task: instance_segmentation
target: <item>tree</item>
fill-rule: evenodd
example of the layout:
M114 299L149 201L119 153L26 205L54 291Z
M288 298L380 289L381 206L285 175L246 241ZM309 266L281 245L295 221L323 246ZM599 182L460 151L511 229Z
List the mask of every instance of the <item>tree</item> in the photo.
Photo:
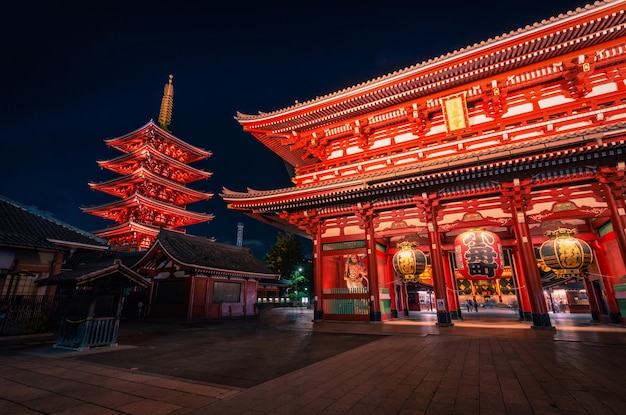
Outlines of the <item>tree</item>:
M265 254L264 259L268 267L272 270L280 274L282 279L290 280L292 274L298 267L304 257L301 242L295 234L279 231L277 238L276 244L272 246L270 250Z
M280 231L278 234L276 244L269 250L263 258L270 269L280 274L282 279L291 280L291 285L289 297L293 300L301 301L301 298L312 292L312 279L313 271L311 261L306 259L303 254L302 243L297 235Z

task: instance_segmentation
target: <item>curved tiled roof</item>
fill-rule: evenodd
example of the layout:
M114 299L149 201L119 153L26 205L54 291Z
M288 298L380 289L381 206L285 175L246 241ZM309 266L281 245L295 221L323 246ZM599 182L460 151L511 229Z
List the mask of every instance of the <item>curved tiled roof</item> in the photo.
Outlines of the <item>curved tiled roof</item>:
M429 67L457 59L463 59L465 54L475 52L483 48L494 46L502 42L506 42L513 38L525 35L549 25L556 24L585 12L597 10L603 7L621 3L624 0L604 0L562 13L557 16L546 19L509 32L454 51L393 72L343 89L338 91L321 96L280 109L269 112L258 112L258 114L247 114L237 111L235 119L241 122L260 120L297 110L301 111L305 108L315 104L335 99L356 92L366 91L370 88L379 88L381 84L401 78L414 72L425 70ZM534 46L538 48L546 46L541 42L536 42ZM499 59L506 59L511 57L500 53ZM555 42L559 42L560 38L549 36ZM527 53L521 48L516 48L518 53Z
M145 288L149 287L149 282L126 265L119 259L115 259L104 262L84 265L74 270L63 272L44 279L39 282L40 285L62 285L66 284L89 285L100 279L105 279L110 280L114 278L124 282L126 286L139 286Z
M58 248L60 242L66 244L97 246L107 247L107 241L94 235L53 218L49 215L32 207L24 206L7 198L0 196L0 245L20 246L34 248L47 248L51 249Z
M161 229L156 241L172 258L183 265L212 272L231 274L242 274L249 273L264 277L270 277L278 275L269 269L267 265L255 258L252 253L251 249L232 245L215 242L210 239Z

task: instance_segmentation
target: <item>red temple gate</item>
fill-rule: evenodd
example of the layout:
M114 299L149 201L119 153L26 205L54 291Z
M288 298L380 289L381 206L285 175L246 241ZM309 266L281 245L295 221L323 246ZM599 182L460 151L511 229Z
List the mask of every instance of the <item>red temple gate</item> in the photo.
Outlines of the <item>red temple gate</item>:
M296 168L293 188L240 192L224 189L221 195L229 207L313 240L315 279L315 319L329 319L382 321L408 314L407 287L390 266L398 242L415 241L428 256L431 280L417 283L434 291L438 325L447 326L461 316L460 304L468 296L517 304L520 319L532 321L534 328L552 328L544 288L570 281L542 268L537 250L547 238L545 232L563 228L572 229L591 246L597 259L573 279L585 285L589 298L588 310L595 320L623 322L612 287L626 274L626 254L624 178L626 154L625 116L626 15L620 2L603 2L570 13L328 95L276 111L256 115L236 114L242 128ZM503 266L495 278L473 281L456 277L454 259L454 241L461 232L481 227L501 240ZM360 287L344 277L355 257L359 263Z

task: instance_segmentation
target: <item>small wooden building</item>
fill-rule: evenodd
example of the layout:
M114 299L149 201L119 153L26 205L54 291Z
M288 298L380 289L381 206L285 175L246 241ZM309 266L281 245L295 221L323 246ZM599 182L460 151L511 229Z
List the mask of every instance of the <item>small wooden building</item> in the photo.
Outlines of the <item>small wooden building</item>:
M147 312L147 317L199 319L253 316L257 315L257 296L259 280L274 279L278 281L280 275L271 271L265 264L254 257L252 251L248 248L219 243L207 238L189 235L175 231L162 229L152 245L139 262L132 267L135 271L148 278L152 283Z
M124 265L120 259L114 259L111 264L98 263L80 267L75 270L54 275L45 280L42 284L57 286L56 294L65 298L63 312L57 333L57 339L55 347L83 350L98 346L116 346L124 296L127 290L134 287L148 288L149 282L131 269Z

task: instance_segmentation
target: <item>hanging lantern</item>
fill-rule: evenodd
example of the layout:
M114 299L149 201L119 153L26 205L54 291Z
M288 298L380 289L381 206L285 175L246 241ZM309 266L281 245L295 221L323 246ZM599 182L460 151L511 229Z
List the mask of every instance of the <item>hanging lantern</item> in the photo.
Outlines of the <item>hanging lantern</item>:
M455 274L458 277L474 280L489 279L496 279L501 277L505 266L502 246L499 237L494 233L489 231L478 229L472 229L462 233L455 238L454 245L456 263Z
M419 275L424 272L426 265L426 256L422 251L416 248L417 244L405 241L398 244L399 251L395 253L392 259L393 268L402 278L402 282L417 282L419 279Z
M541 260L558 276L563 277L580 275L580 270L589 266L593 261L593 253L590 246L584 241L573 236L577 231L574 229L559 228L554 231L549 231L544 234L550 238L541 245L540 250Z

